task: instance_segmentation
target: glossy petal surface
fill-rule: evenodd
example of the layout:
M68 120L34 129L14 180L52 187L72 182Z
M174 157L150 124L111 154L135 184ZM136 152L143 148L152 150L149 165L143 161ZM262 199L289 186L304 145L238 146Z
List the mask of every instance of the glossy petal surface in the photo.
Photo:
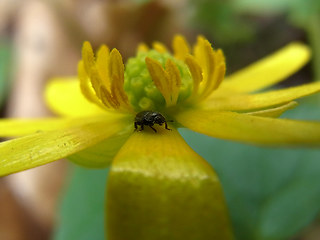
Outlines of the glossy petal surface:
M116 156L110 171L107 192L107 217L108 239L116 240L120 239L141 240L163 240L167 239L184 240L232 239L229 222L221 186L216 174L208 163L192 150L184 141L176 130L169 131L160 129L157 134L150 131L136 132L132 135Z
M133 131L130 127L127 131L123 131L95 145L84 150L74 154L68 157L67 158L73 162L81 166L89 168L105 168L109 167L114 157ZM127 126L123 126L124 128Z
M255 109L264 108L277 105L286 103L293 100L316 93L320 91L320 82L315 83L307 84L299 86L277 90L269 91L269 92L253 94L237 95L237 94L224 97L218 97L216 98L213 96L204 104L207 108L221 110L232 110L239 111Z
M106 114L106 111L94 104L90 102L85 98L81 92L80 87L79 80L76 78L58 78L50 81L49 85L47 86L45 95L47 103L51 110L55 113L64 116L69 116L73 117L86 116L101 114Z
M65 118L46 118L40 119L42 118L36 119L0 119L0 133L1 137L17 137L44 131L49 131L57 129L62 129L69 128L73 126L78 124L83 123L83 124L92 122L92 118L73 118L67 117ZM106 115L106 118L111 119L109 115Z
M228 89L233 90L237 92L250 92L262 89L273 85L285 79L291 75L296 72L309 60L310 56L310 50L307 46L300 43L291 43L282 49L271 55L266 57L239 71L229 76L225 79L221 85L221 89Z
M120 131L121 131L121 125L115 123L114 119L109 120L104 118L100 118L96 119L92 119L92 123L76 124L71 128L45 132L40 132L9 141L4 142L0 144L1 167L0 172L0 176L6 175L42 165L68 156L72 154L80 151L96 144ZM111 124L114 127L105 127Z
M295 102L293 101L286 104L280 106L258 111L248 112L247 114L255 116L266 117L270 117L275 118L279 117L285 112L288 110L295 108L298 104Z
M194 131L214 137L230 140L256 144L264 144L278 146L306 145L307 146L320 146L320 122L304 121L297 121L285 119L277 119L253 116L231 112L219 112L200 110L188 110L180 113L176 115L176 120L184 126Z

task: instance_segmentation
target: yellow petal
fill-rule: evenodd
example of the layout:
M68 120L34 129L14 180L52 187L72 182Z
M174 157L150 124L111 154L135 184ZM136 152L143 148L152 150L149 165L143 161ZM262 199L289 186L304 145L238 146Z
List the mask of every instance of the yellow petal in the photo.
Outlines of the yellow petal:
M6 175L24 170L42 165L68 156L92 146L117 133L122 130L123 126L121 118L105 119L107 118L93 118L91 123L81 124L83 123L77 124L75 123L73 127L66 129L62 129L53 131L36 133L31 135L4 142L0 144L0 154L1 158L0 163L0 176Z
M75 117L83 116L94 115L105 113L105 111L96 105L88 101L83 95L80 90L79 83L78 79L74 77L68 78L56 78L49 82L46 89L45 95L46 101L51 110L59 115Z
M109 167L114 157L122 146L133 132L131 125L127 125L130 127L125 128L124 126L124 130L99 143L93 146L67 157L67 159L75 163L84 167L91 168L105 168Z
M173 44L174 57L181 60L185 60L186 57L189 53L190 55L190 48L187 42L183 36L181 35L176 35L173 40Z
M143 131L134 133L121 149L114 159L109 175L107 190L107 229L108 239L122 239L139 240L162 239L205 240L214 239L233 240L221 186L218 178L211 166L188 146L175 129L168 131L164 129L156 133Z
M293 100L319 92L320 92L320 82L315 82L315 83L300 85L300 86L283 89L266 92L265 93L236 95L232 96L214 98L214 95L204 103L206 107L211 109L228 110L234 110L239 111L244 110L259 109L277 105L286 103Z
M214 137L229 140L258 144L264 144L278 146L290 146L294 145L309 146L320 146L320 122L304 121L299 121L283 119L277 119L253 116L231 112L220 112L201 110L189 110L187 111L176 114L176 120L184 126L194 131Z
M92 121L90 118L86 117L87 118L54 118L32 119L0 119L0 137L15 137L22 136L39 132L48 131L58 129L62 129L69 128L77 124L83 124L88 123ZM110 119L110 114L105 116Z
M262 110L253 112L249 112L245 114L256 116L265 117L270 117L275 118L279 117L286 111L290 109L292 109L298 105L296 102L290 102L288 103L277 107L266 109L267 110Z
M304 66L310 57L310 51L309 47L300 43L291 43L282 49L271 55L227 77L223 82L220 89L229 89L240 92L250 92L254 91L271 86L285 79L289 76L296 72L303 66Z

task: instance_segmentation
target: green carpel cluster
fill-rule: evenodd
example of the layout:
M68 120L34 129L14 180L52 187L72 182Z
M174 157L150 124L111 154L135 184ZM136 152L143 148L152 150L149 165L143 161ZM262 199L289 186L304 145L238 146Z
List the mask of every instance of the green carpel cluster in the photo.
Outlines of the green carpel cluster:
M155 85L149 73L145 61L146 56L160 62L165 69L166 60L171 59L175 63L179 70L182 82L179 94L178 103L184 100L190 96L192 91L192 80L191 75L188 68L186 64L181 61L174 58L171 54L167 53L160 53L154 49L149 51L145 52L142 51L138 52L137 56L132 58L128 59L125 70L125 78L124 89L128 96L129 100L131 104L137 112L145 110L154 110L161 111L166 106L165 99Z

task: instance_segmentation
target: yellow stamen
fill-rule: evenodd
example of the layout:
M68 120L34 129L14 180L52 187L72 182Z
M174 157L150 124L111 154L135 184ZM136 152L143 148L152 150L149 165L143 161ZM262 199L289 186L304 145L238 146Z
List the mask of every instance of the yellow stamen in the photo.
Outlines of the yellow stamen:
M197 62L197 60L192 56L190 55L186 57L185 62L187 65L189 69L192 76L193 82L193 90L192 97L195 97L198 92L200 83L203 79L202 72L202 70L200 66Z
M117 49L113 49L110 54L110 74L112 81L111 89L112 95L112 96L119 106L122 106L126 108L126 109L130 109L127 95L124 91L124 67L121 55Z
M189 53L190 55L190 48L187 42L184 37L180 35L176 35L173 40L173 47L174 57L181 60L185 60L186 57Z
M98 98L101 98L100 91L100 87L102 86L98 70L97 69L95 66L93 66L90 71L90 78L92 86Z
M226 70L226 66L223 62L221 65L220 63L220 66L216 68L215 79L215 84L212 90L212 91L218 88L223 80L225 75Z
M178 67L175 64L172 60L168 59L166 63L166 71L170 80L169 82L169 86L171 95L171 100L170 104L172 105L176 104L177 100L178 100L179 92L181 84L181 79Z
M208 80L207 86L204 90L202 94L202 98L204 99L210 96L212 92L218 88L224 78L226 67L224 63L222 63L216 62L220 65L214 67L214 70L212 78Z
M149 72L152 79L155 85L161 93L165 99L167 105L170 105L171 101L169 87L169 80L167 74L159 62L148 57L146 57L145 61Z
M181 85L181 79L179 70L175 63L172 60L168 59L166 63L166 69L164 69L158 61L152 59L147 57L146 60L146 64L152 79L155 85L161 93L165 99L166 103L167 106L171 106L176 104L178 99L180 87Z
M213 51L210 44L207 40L200 36L199 36L196 44L194 47L194 55L197 60L202 68L203 70L204 77L204 81L206 82L210 73L213 70L211 69L214 60Z
M95 60L93 51L90 43L86 41L87 42L84 42L82 50L82 57L84 65L85 70L87 73L90 78L91 69L95 64Z
M147 45L143 43L140 43L137 48L137 53L140 52L147 52L149 49Z
M101 86L100 90L101 94L100 98L104 105L108 107L109 108L115 108L115 109L119 107L119 106L116 101L112 97L110 93L105 87L106 86Z
M221 50L214 51L210 44L207 40L200 36L198 39L197 43L194 48L194 54L196 59L199 63L202 68L203 77L203 81L199 88L198 97L199 101L203 100L209 96L210 96L213 91L218 88L224 77L225 71L225 65L224 58L223 54Z
M152 45L153 48L160 53L164 53L168 52L168 51L164 44L163 44L159 42L154 42Z
M197 45L195 47L194 52L195 56L203 70L203 80L199 95L200 98L203 99L203 93L208 90L208 85L210 84L210 80L212 80L213 76L214 57L214 53L209 42L201 37L200 38L199 36Z
M92 48L89 42L85 42L82 50L83 58L83 63L80 63L79 72L81 80L81 88L87 98L91 101L101 106L102 105L108 108L131 110L126 93L124 91L124 66L121 55L115 48L110 52L107 46L102 46L97 53L97 60L95 60ZM91 87L88 81L88 78L91 82Z
M80 88L83 95L91 102L95 103L100 106L103 106L95 94L94 90L92 88L90 80L84 68L84 66L83 61L80 61L78 65L78 75L80 82Z
M97 56L96 65L100 75L101 79L102 85L104 85L109 89L110 89L111 83L109 70L110 54L109 48L105 45L102 45L99 50L98 49Z

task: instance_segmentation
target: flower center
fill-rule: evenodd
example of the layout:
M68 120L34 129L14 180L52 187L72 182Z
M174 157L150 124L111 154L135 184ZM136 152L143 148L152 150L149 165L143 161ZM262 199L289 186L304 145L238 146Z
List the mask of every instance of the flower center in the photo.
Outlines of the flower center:
M148 57L158 61L165 69L165 64L168 59L171 59L175 64L179 70L180 76L182 80L177 103L181 103L190 96L192 92L193 81L187 65L181 61L175 58L169 53L160 53L155 50L151 50L146 52L142 51L138 52L137 56L129 59L126 64L124 86L125 91L127 94L130 102L133 107L136 111L149 110L155 110L160 111L164 109L166 105L165 99L155 85L150 75L147 67L145 62L145 58Z

